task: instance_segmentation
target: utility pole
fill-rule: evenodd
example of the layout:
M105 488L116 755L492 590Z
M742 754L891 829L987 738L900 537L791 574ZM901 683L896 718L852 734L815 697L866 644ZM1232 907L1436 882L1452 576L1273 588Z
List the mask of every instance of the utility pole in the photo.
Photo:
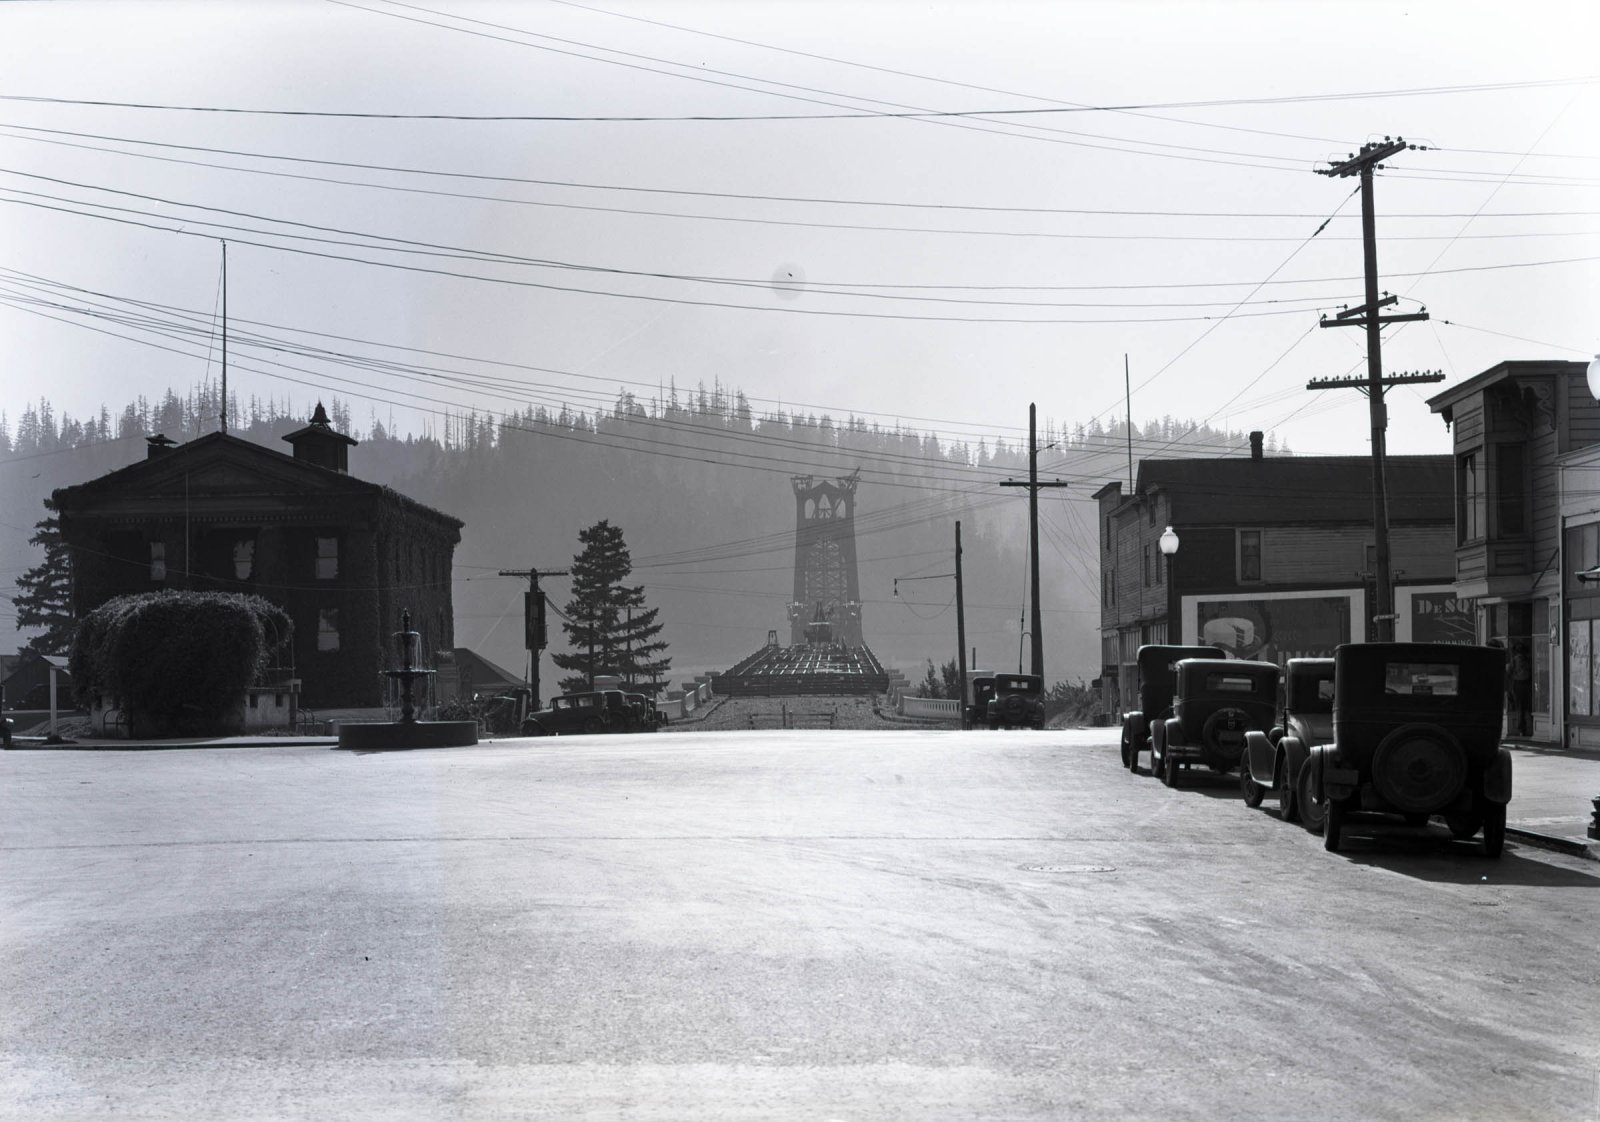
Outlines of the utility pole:
M1428 320L1427 311L1384 316L1378 310L1398 302L1397 296L1379 295L1372 172L1383 167L1382 161L1413 147L1400 138L1384 138L1383 142L1363 145L1359 153L1318 173L1333 177L1359 176L1362 211L1365 293L1363 305L1320 319L1320 327L1360 326L1366 329L1367 375L1365 379L1321 379L1308 382L1307 389L1357 388L1369 397L1373 467L1373 519L1375 539L1376 600L1372 617L1377 641L1393 641L1395 629L1385 470L1387 413L1384 398L1385 385L1443 381L1443 373L1431 372L1383 377L1381 354L1381 328L1385 323Z
M1040 599L1040 577L1038 511L1038 491L1042 488L1066 488L1068 484L1059 480L1041 483L1037 477L1036 404L1029 403L1029 479L1026 483L1019 481L1002 481L1001 487L1027 487L1029 492L1031 595L1032 664L1030 673L1043 679L1042 613Z
M227 298L227 244L225 238L221 242L221 262L222 266L221 295L222 314L221 337L221 391L220 432L227 435L228 427L227 358L227 329L228 321Z
M960 727L964 730L969 728L967 709L967 674L966 643L964 621L964 601L962 567L961 523L958 519L955 524L955 571L958 641L958 678Z
M540 685L540 653L547 644L546 609L545 598L539 584L541 577L570 575L568 570L500 570L498 575L526 578L529 582L529 590L525 595L524 615L525 647L529 653L530 711L541 708Z

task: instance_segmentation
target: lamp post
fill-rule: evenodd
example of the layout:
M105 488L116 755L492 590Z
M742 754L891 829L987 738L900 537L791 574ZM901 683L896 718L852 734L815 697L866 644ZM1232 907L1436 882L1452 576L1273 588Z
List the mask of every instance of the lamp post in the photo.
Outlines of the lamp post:
M1586 369L1586 382L1591 395L1600 402L1600 354L1597 354ZM1586 831L1588 837L1600 841L1600 796L1592 800L1593 810L1591 821ZM1577 578L1581 583L1600 579L1600 572L1596 568L1577 574Z
M1167 525L1160 537L1158 543L1161 554L1167 558L1168 614L1168 643L1183 643L1181 618L1177 619L1177 636L1173 637L1173 610L1175 583L1173 579L1175 570L1173 560L1180 546L1180 538L1171 525Z

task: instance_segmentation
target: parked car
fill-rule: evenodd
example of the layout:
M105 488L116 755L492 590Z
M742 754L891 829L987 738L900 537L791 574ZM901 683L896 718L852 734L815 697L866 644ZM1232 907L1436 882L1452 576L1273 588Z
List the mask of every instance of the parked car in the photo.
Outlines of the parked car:
M1138 709L1124 714L1122 722L1122 763L1132 771L1137 772L1139 755L1149 744L1149 726L1170 716L1178 661L1187 658L1223 659L1226 655L1219 647L1204 645L1191 646L1148 644L1139 648L1136 656Z
M630 731L656 732L665 719L665 714L659 711L650 697L640 693L626 693L625 697L633 713L633 724Z
M551 699L549 707L530 714L522 724L522 734L531 736L626 731L633 712L621 690L604 690L561 695Z
M995 694L995 676L993 671L969 671L965 689L966 696L963 701L963 715L968 727L976 728L986 724L988 702Z
M1284 670L1281 713L1277 722L1270 731L1248 730L1240 763L1240 782L1246 806L1257 808L1269 791L1278 797L1280 816L1286 821L1297 819L1296 781L1312 746L1332 740L1335 660L1331 658L1289 659Z
M1045 709L1042 678L1035 675L1002 673L994 675L993 694L985 704L985 720L989 729L1012 728L1043 729L1045 721Z
M1275 718L1280 670L1276 663L1210 658L1186 658L1177 662L1177 680L1172 705L1172 716L1151 726L1152 771L1168 786L1179 787L1183 773L1198 762L1223 775L1238 767L1248 730L1269 731Z
M1483 852L1495 859L1503 850L1507 809L1512 793L1512 758L1501 742L1506 651L1498 647L1413 643L1344 644L1336 649L1333 734L1330 742L1313 746L1296 786L1302 824L1323 836L1325 850L1339 849L1346 817L1353 810L1402 814L1415 825L1441 814L1454 837L1467 840L1482 831Z

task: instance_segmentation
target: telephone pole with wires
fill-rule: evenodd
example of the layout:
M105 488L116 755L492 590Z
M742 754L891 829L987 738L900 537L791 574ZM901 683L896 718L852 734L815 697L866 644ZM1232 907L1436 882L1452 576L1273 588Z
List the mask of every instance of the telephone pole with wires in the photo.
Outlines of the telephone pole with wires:
M956 607L958 652L957 665L960 694L959 701L960 727L964 730L970 727L967 710L967 668L962 567L961 521L955 521L955 556L953 573L893 578L892 595L898 598L898 584L902 581L912 581L955 578L955 603Z
M1040 584L1038 493L1041 488L1064 488L1070 485L1060 480L1040 482L1037 475L1036 405L1030 402L1029 411L1029 481L1003 481L999 485L1003 487L1026 487L1029 492L1029 528L1032 652L1031 673L1042 680L1044 672Z
M1385 470L1387 415L1383 392L1387 385L1443 381L1443 374L1437 371L1383 377L1381 354L1381 328L1386 323L1428 320L1427 310L1407 314L1379 315L1380 309L1398 302L1398 297L1379 293L1372 174L1390 157L1414 147L1400 138L1385 137L1383 141L1364 144L1359 152L1316 173L1334 177L1360 176L1365 283L1364 304L1320 319L1320 328L1358 326L1366 329L1367 373L1365 378L1316 379L1307 384L1307 389L1356 388L1369 397L1373 467L1373 518L1375 541L1375 601L1372 620L1377 641L1393 641L1395 632L1394 598L1390 570L1390 549Z
M525 647L529 654L530 711L541 708L540 689L540 653L547 646L546 601L538 581L543 577L569 575L570 570L528 570L499 570L498 575L525 578L529 580L529 591L525 593L524 614Z

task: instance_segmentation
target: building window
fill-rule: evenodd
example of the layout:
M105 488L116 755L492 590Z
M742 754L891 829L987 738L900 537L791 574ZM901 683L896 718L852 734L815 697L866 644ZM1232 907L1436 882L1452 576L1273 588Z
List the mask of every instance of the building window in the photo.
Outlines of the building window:
M339 611L335 608L324 608L319 611L318 623L317 648L320 651L335 651L340 650Z
M1157 524L1157 516L1156 505L1153 501L1148 504L1147 511L1149 525L1153 527Z
M1238 534L1238 574L1240 582L1256 582L1262 580L1261 555L1261 532L1240 530Z
M149 579L153 582L164 582L167 578L166 551L164 542L149 542Z
M338 539L334 537L319 537L316 539L317 549L315 565L315 577L319 580L332 580L338 577Z
M1457 468L1457 522L1459 543L1481 540L1485 532L1485 513L1486 499L1482 474L1482 464L1478 451L1459 456Z
M232 552L232 559L235 579L242 581L250 580L253 575L253 558L256 544L253 537L239 538L234 544Z
M1151 566L1151 548L1147 543L1143 548L1141 564L1142 574L1142 580L1144 587L1150 587L1152 583Z
M1116 571L1113 567L1109 575L1110 579L1109 588L1110 594L1109 599L1113 607L1116 603Z
M1494 446L1494 508L1495 524L1492 530L1497 537L1521 536L1527 532L1526 509L1526 481L1527 475L1525 447L1519 443L1501 443Z
M1153 554L1154 583L1159 587L1164 581L1164 576L1163 567L1164 556L1158 548Z

